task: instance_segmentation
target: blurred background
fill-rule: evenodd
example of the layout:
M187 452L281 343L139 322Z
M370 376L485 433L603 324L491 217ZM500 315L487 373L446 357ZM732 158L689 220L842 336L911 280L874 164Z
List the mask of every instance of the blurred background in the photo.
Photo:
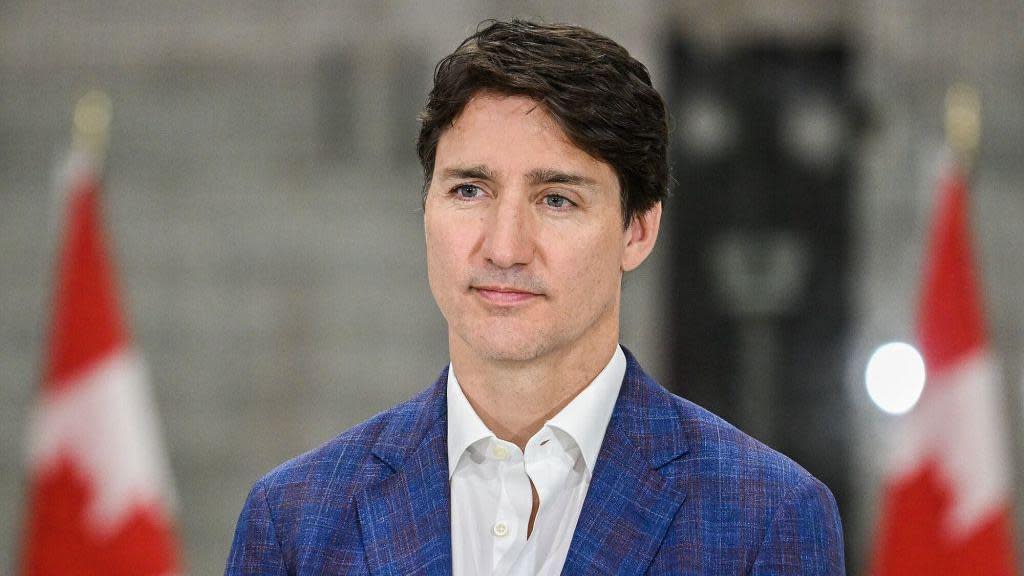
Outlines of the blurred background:
M982 132L970 197L978 268L1013 446L1021 446L1024 351L1024 234L1024 4L1018 0L946 0L563 2L120 2L0 2L0 554L0 573L17 565L26 503L26 436L41 377L62 211L54 175L69 147L72 107L87 89L101 87L114 107L101 203L132 337L146 362L177 491L175 511L185 562L191 574L221 573L238 513L250 485L268 470L429 385L447 361L445 328L426 283L415 135L434 64L487 18L523 17L585 25L620 42L649 67L673 117L672 153L676 182L654 258L625 280L622 340L663 385L710 408L795 459L832 487L844 517L850 573L863 573L877 516L884 453L899 419L876 408L864 389L865 366L873 350L888 341L913 341L927 233L945 160L944 99L953 82L968 82L982 97ZM1015 478L1022 478L1020 451L1005 456Z

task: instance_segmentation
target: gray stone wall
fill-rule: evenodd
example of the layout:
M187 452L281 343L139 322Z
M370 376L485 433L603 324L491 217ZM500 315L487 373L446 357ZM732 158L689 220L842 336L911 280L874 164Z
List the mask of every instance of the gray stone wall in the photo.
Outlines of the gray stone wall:
M863 425L852 431L862 449L864 505L844 512L857 529L848 535L859 553L867 535L878 468L873 454L889 423L868 408L860 381L866 356L878 342L910 337L921 249L941 146L941 98L952 79L967 79L982 89L986 115L974 214L995 346L1016 400L1020 398L1024 267L1021 236L1024 133L1024 6L1010 0L975 2L958 9L938 0L822 2L626 2L389 2L295 3L222 1L178 3L20 1L0 3L0 394L0 572L14 571L22 513L26 417L35 396L48 312L59 204L53 192L52 171L67 147L71 104L87 87L101 86L112 95L115 113L104 196L105 213L133 335L148 364L176 479L179 524L191 573L208 574L221 571L238 510L250 484L269 468L428 385L446 361L445 328L426 287L419 199L420 177L414 156L415 114L425 95L432 65L486 17L527 16L586 24L621 41L664 79L661 42L669 26L677 26L712 50L766 35L799 42L841 33L858 49L858 77L874 119L864 150L859 199L857 321L847 391ZM658 312L669 294L660 283L661 257L656 257L626 281L623 337L657 377L663 375L658 335L670 320Z

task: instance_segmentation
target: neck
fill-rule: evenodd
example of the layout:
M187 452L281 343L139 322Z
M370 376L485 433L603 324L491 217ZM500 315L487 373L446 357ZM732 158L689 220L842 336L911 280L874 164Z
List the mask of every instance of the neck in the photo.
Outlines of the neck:
M578 346L568 352L561 350L525 361L510 361L481 359L460 346L451 346L452 364L462 390L479 417L495 435L524 449L527 442L537 431L593 381L611 359L617 345L617 329L611 338L604 338L599 342Z

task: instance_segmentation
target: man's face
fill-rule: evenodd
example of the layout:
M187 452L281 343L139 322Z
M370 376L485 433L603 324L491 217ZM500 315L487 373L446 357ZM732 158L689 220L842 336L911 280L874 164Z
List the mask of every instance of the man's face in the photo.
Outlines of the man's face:
M438 142L433 176L428 189L424 218L430 288L449 326L449 339L453 355L462 350L480 359L496 361L526 361L552 354L598 350L617 340L621 273L639 264L650 250L650 245L638 255L630 239L636 235L623 227L618 179L612 167L575 147L543 107L524 97L481 94L472 99Z

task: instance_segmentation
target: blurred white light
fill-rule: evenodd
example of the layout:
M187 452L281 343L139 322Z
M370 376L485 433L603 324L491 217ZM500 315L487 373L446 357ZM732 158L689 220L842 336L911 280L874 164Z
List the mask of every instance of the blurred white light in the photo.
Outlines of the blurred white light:
M913 346L899 341L883 345L874 351L867 365L866 372L866 386L870 399L882 410L890 414L903 414L912 409L921 396L926 380L925 364L921 355Z

